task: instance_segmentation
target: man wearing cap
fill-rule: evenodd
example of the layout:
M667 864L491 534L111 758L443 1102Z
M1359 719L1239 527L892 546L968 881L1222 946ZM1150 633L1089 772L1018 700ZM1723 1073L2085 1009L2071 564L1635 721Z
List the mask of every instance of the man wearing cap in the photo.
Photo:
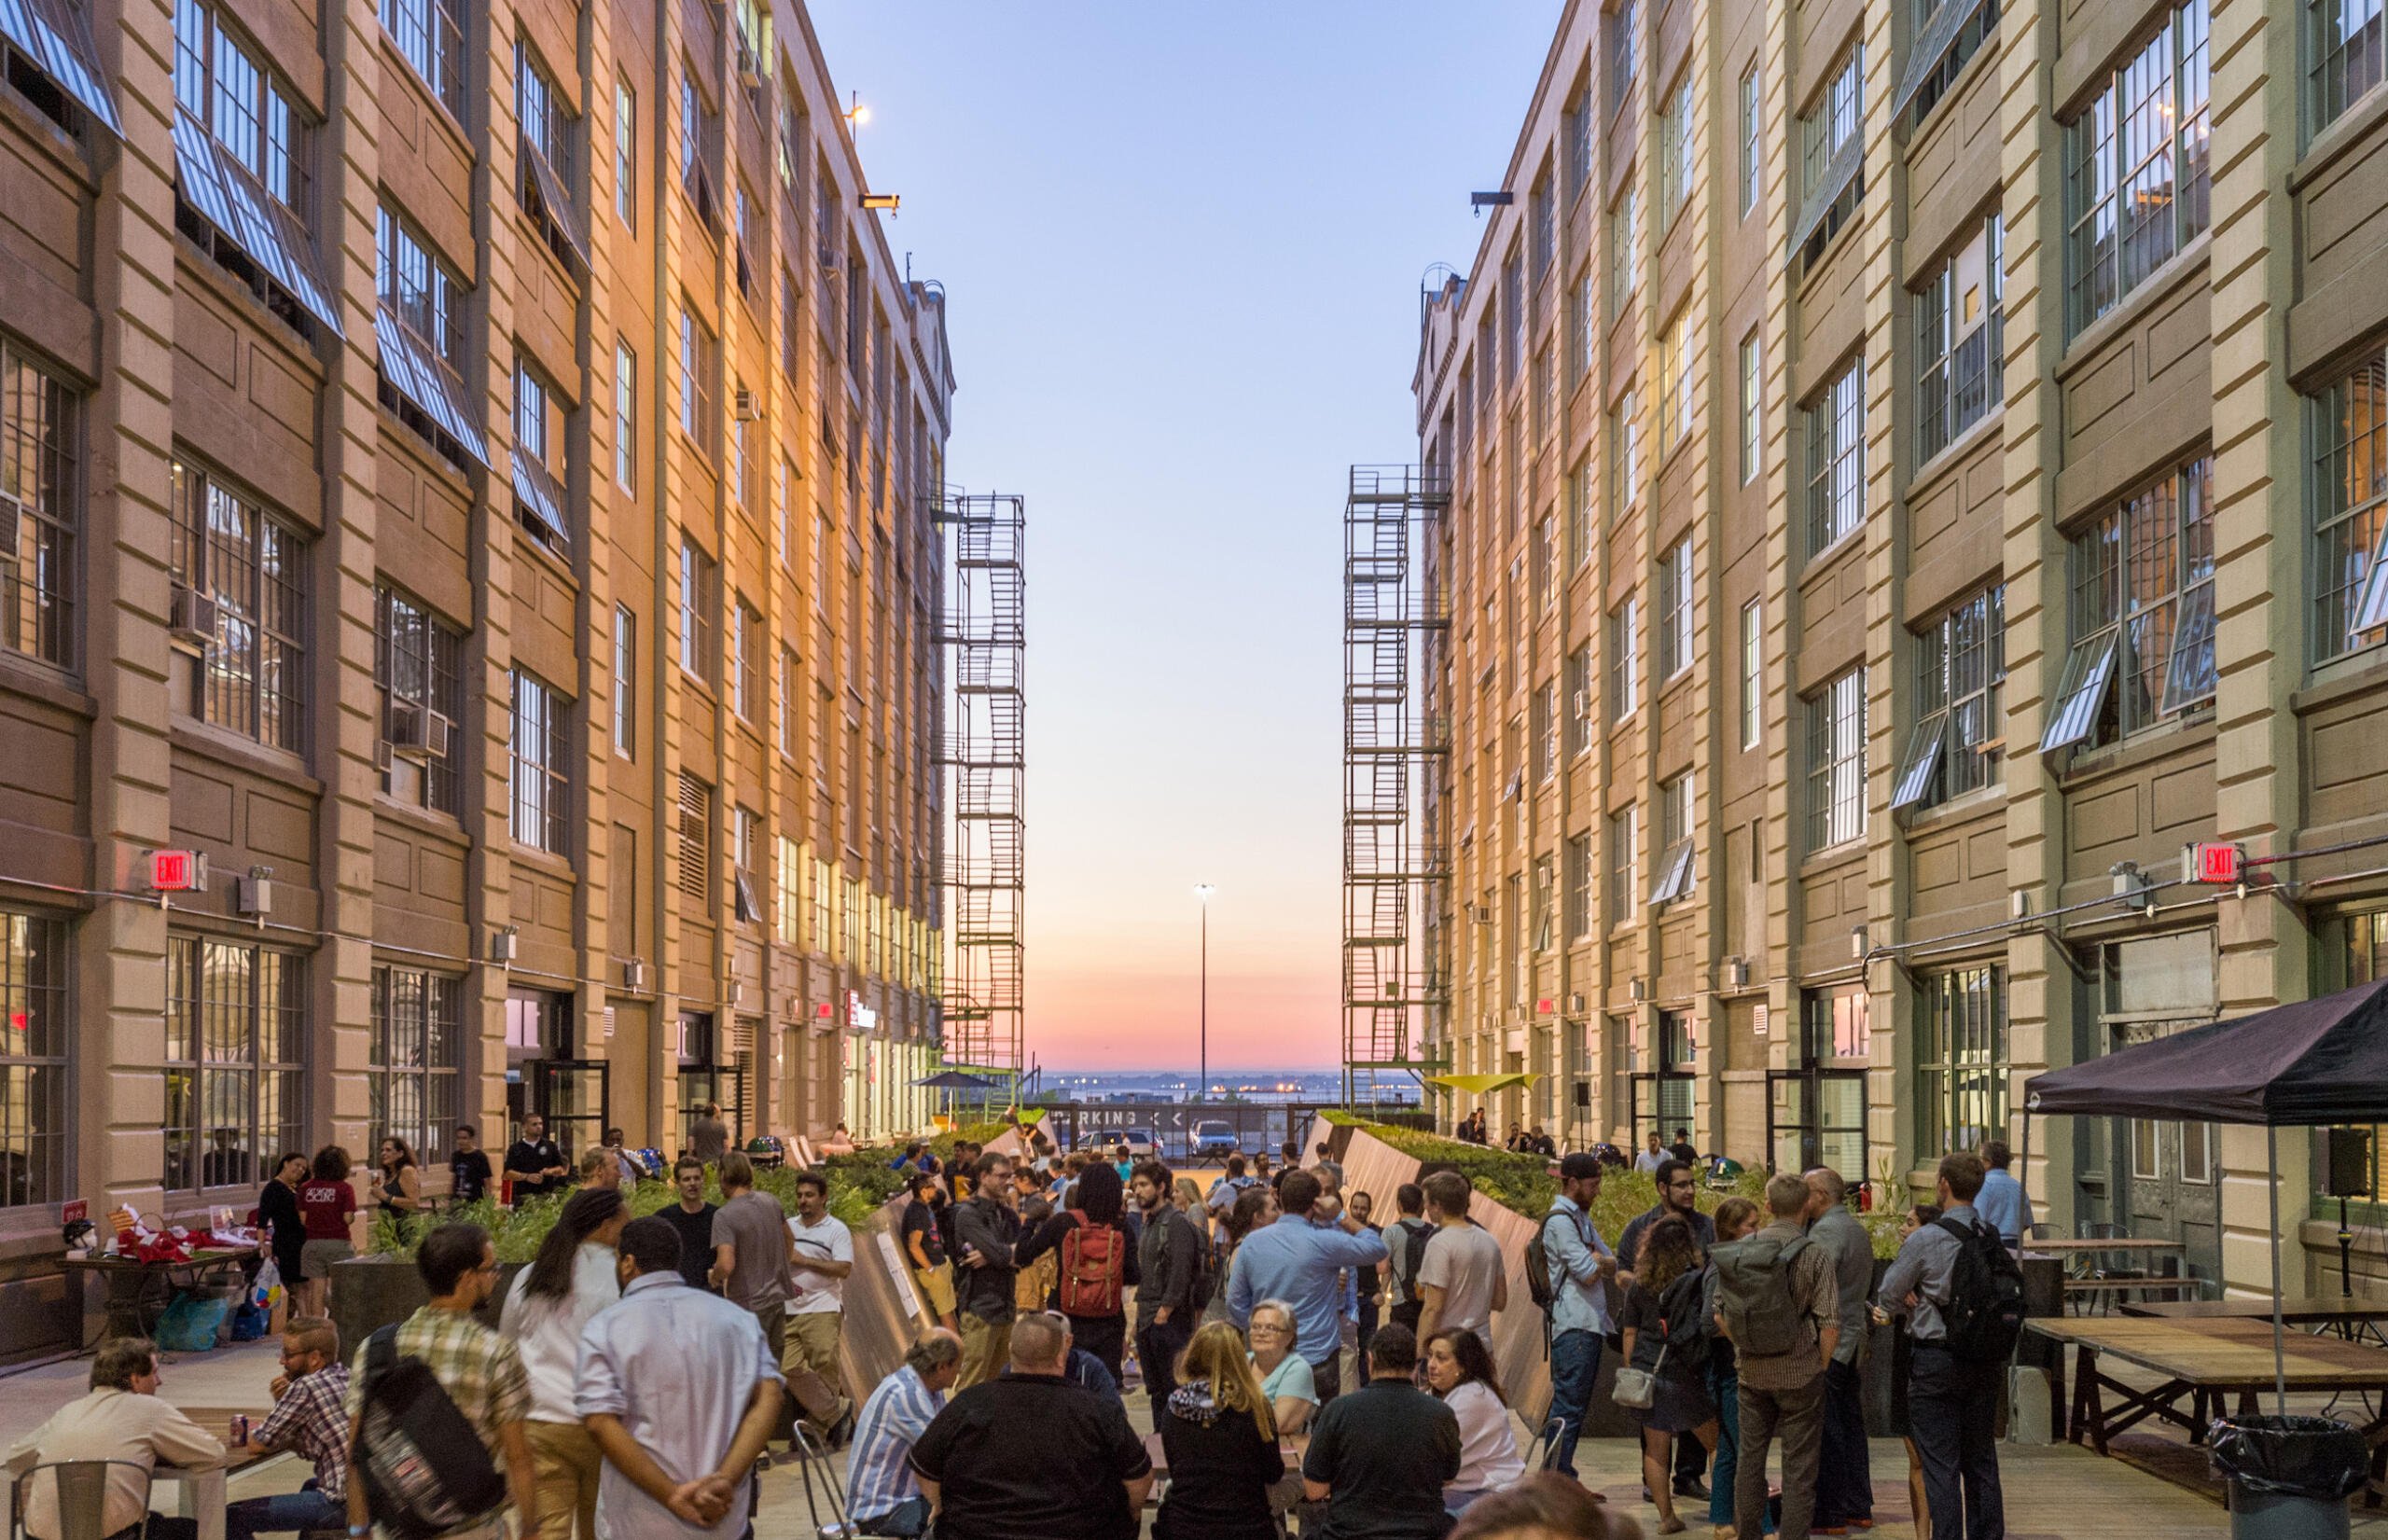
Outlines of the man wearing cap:
M1585 1151L1567 1154L1560 1162L1560 1190L1543 1222L1542 1238L1553 1301L1549 1311L1551 1390L1548 1418L1559 1422L1549 1468L1575 1477L1574 1454L1598 1375L1604 1342L1613 1327L1606 1307L1605 1287L1617 1270L1617 1261L1589 1216L1602 1188L1604 1168L1598 1158Z

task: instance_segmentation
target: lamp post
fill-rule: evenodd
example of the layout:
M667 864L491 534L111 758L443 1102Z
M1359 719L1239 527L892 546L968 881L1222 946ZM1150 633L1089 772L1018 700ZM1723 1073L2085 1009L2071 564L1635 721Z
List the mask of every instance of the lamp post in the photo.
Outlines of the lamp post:
M1201 939L1198 1009L1200 1053L1200 1077L1197 1089L1197 1101L1207 1100L1207 923L1208 899L1215 890L1213 884L1197 884L1194 891L1201 903Z

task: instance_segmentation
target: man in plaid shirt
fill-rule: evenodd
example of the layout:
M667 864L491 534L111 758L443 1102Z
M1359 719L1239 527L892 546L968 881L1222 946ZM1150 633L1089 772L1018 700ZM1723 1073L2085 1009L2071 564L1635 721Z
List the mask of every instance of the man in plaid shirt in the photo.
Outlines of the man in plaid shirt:
M315 1472L299 1491L232 1503L226 1511L226 1540L245 1540L261 1532L331 1530L346 1524L349 1422L345 1406L351 1373L339 1358L338 1328L328 1319L303 1317L289 1322L281 1352L282 1374L273 1381L274 1409L234 1450L296 1451L311 1461Z
M535 1533L538 1513L525 1424L530 1408L529 1380L514 1343L479 1323L472 1312L494 1291L498 1267L488 1232L475 1224L441 1225L420 1242L415 1261L432 1298L396 1329L395 1355L422 1361L468 1423L472 1424L505 1474L521 1534ZM368 1342L357 1349L345 1401L352 1446L362 1413ZM365 1540L372 1522L362 1481L347 1488L348 1533L353 1540ZM437 1539L504 1535L503 1508Z

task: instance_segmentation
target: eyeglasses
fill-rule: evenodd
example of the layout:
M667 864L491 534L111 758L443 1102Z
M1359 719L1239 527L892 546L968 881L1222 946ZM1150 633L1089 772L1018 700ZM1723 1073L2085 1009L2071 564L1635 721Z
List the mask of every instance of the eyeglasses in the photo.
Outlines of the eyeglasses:
M1262 1334L1276 1335L1285 1335L1289 1328L1282 1325L1254 1320L1248 1327L1249 1335L1257 1336Z

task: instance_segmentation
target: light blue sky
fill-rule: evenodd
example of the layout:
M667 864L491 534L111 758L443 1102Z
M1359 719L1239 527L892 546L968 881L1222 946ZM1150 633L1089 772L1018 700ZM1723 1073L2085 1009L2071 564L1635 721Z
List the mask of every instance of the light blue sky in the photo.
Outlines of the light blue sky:
M947 288L959 388L949 479L1029 499L1029 1043L1048 1067L1192 1064L1197 911L1192 883L1212 881L1211 1060L1217 1066L1296 1067L1339 1060L1340 499L1348 463L1415 458L1410 396L1422 273L1433 262L1468 263L1480 233L1466 195L1499 185L1561 8L1555 0L1292 0L1163 5L1147 0L812 0L812 14L835 82L871 108L858 143L874 190L902 195L889 243Z

